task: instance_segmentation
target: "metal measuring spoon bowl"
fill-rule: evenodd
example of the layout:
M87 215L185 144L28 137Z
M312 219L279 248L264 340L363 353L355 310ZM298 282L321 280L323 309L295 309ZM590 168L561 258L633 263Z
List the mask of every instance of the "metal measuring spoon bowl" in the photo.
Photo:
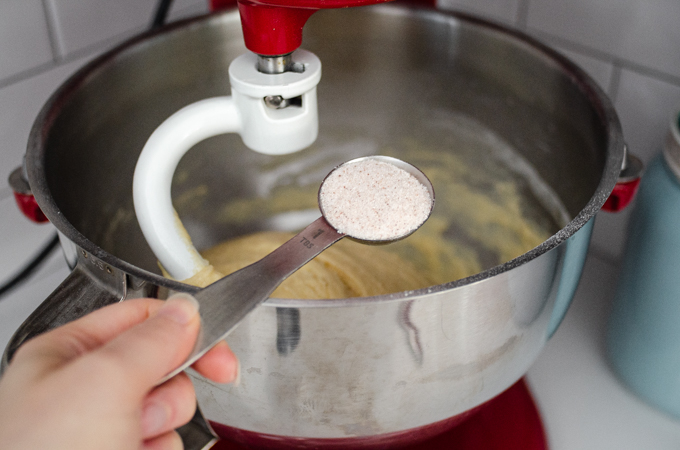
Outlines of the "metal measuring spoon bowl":
M382 156L370 156L349 161L337 167L324 179L319 190L319 202L322 215L294 237L260 260L219 280L194 294L200 306L201 329L196 345L189 358L179 367L160 380L159 385L188 367L224 338L257 306L266 300L269 296L286 278L334 243L346 236L370 243L382 243L404 238L420 227L429 217L434 205L434 192L431 182L421 171L409 164L394 158ZM388 233L376 232L387 218L403 216L398 207L400 202L410 202L401 194L417 192L420 188L425 195L420 197L422 210L406 227L388 228ZM364 213L372 216L368 224L369 232L339 231L326 219L326 213L336 226L345 227L341 214L330 213L332 208L349 206L353 209L360 208L357 214L350 214L350 219L356 219ZM325 190L336 175L347 176L344 184L349 190L338 196ZM374 171L378 166L377 180L372 180L371 172L354 179L352 172L364 170ZM379 189L385 191L386 186L392 188L387 194L375 195ZM369 183L354 190L353 182ZM376 207L385 214L373 214ZM408 189L400 190L398 185L405 185ZM360 197L358 202L353 201L356 194ZM380 201L388 201L381 208ZM340 172L347 168L352 169L347 172ZM330 186L337 188L341 183ZM415 186L412 177L418 182ZM352 201L345 203L348 197ZM391 167L381 167L386 164Z
M338 231L352 238L369 243L385 243L405 238L417 230L428 218L434 206L434 190L432 184L425 174L416 167L396 158L385 156L368 156L347 161L334 169L325 177L319 189L318 202L322 214L328 223Z

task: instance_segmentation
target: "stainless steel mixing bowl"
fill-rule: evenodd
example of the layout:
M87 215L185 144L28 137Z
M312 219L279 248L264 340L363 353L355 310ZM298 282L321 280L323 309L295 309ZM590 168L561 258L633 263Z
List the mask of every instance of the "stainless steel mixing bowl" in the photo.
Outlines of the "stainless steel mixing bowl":
M425 289L376 297L319 301L270 299L247 318L227 340L242 362L242 384L222 387L194 377L202 412L220 433L240 441L285 448L363 448L405 444L436 433L513 384L527 371L560 321L574 293L584 263L594 217L615 185L625 151L620 126L609 100L588 76L560 55L522 34L465 15L387 5L316 13L306 27L303 47L319 55L325 70L319 87L320 139L311 149L284 157L265 156L247 150L236 136L220 136L201 143L181 161L173 188L177 208L199 249L226 238L280 224L280 211L258 210L236 221L214 213L231 201L265 199L277 190L316 185L331 166L352 157L385 151L419 165L437 164L437 157L412 158L413 147L434 148L439 155L457 155L473 164L486 157L462 152L457 144L465 124L479 124L493 139L512 149L561 205L565 221L552 212L549 197L527 187L528 195L542 198L544 220L554 233L539 246L507 262L485 254L486 269L475 275ZM160 32L140 36L91 63L64 84L45 105L31 134L27 156L29 182L42 209L59 231L74 272L17 332L5 356L5 362L24 339L111 302L141 296L166 296L170 290L192 291L192 287L163 278L135 220L131 192L133 171L139 152L153 129L178 108L205 97L229 94L227 65L244 50L237 12L228 12L180 23Z

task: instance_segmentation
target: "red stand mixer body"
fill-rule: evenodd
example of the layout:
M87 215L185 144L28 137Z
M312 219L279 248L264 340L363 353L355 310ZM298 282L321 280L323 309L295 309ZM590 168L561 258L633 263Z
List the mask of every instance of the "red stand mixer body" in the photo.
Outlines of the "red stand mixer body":
M391 0L243 0L238 0L238 8L240 13L246 47L255 53L269 56L290 54L301 45L303 27L310 16L320 9L344 8L356 6L362 6L386 2ZM211 0L211 6L213 10L233 5L233 0Z

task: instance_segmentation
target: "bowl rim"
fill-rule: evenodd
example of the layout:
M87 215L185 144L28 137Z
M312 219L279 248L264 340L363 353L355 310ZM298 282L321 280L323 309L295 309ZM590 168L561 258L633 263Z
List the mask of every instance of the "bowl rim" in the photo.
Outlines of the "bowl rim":
M617 181L624 155L624 141L620 123L611 101L597 83L579 67L561 54L532 37L516 29L462 12L438 10L429 6L381 4L362 8L391 14L414 15L465 23L509 38L535 51L567 73L572 81L590 102L602 124L606 127L606 156L602 175L593 195L577 215L562 228L538 246L511 260L462 279L421 289L377 296L336 299L290 299L270 298L262 305L294 308L355 306L373 303L409 300L435 295L479 282L509 271L530 261L563 244L595 216L610 195ZM26 157L26 165L30 185L37 202L46 216L59 231L81 249L104 262L139 279L173 291L196 292L199 288L177 281L169 279L131 264L107 252L91 241L75 228L60 211L51 194L45 174L46 139L60 109L79 88L98 72L115 63L117 59L152 40L161 38L194 26L202 26L206 23L239 20L237 9L228 9L221 12L196 17L176 22L159 30L145 32L126 41L89 62L63 83L47 101L36 118L29 136Z

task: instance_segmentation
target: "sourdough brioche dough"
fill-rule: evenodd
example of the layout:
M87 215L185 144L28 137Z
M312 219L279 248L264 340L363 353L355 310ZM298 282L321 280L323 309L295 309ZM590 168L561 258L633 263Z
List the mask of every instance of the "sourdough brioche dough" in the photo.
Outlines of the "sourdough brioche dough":
M271 297L278 298L325 299L380 295L423 288L464 278L497 264L508 261L537 246L550 236L550 229L527 217L522 201L522 194L516 183L497 179L485 185L483 191L465 182L464 174L452 177L450 173L434 165L423 164L423 169L439 191L434 213L420 229L404 240L382 246L365 245L345 238L323 252L282 283ZM282 232L260 232L226 241L201 253L210 265L183 282L200 287L204 287L224 276L259 260L291 238L295 234ZM254 204L263 209L268 206L273 212L285 211L293 198L298 202L305 198L301 205L313 205L316 199L314 191L298 191L295 196L286 191L270 198L266 204L257 202L235 202L230 205L230 217L249 217Z
M434 281L410 262L396 254L375 246L369 246L345 239L324 251L283 282L271 296L277 298L322 299L370 296L421 288L433 285ZM280 232L262 232L227 241L202 253L211 265L184 282L203 287L222 277L254 262L270 253L294 235Z
M271 296L276 298L325 299L380 295L423 288L453 281L478 273L489 267L509 260L537 246L550 236L550 232L525 216L520 200L521 195L512 183L497 181L481 193L463 183L444 182L449 175L432 166L425 170L437 187L437 180L445 187L432 216L420 229L406 239L383 246L366 245L347 239L342 240L323 252L282 283ZM229 240L205 251L201 255L211 264L184 282L200 287L204 287L224 276L259 260L291 238L295 234L280 232L261 232ZM280 202L274 196L273 204L284 203L291 197L285 195ZM484 254L491 258L491 262L482 260Z

